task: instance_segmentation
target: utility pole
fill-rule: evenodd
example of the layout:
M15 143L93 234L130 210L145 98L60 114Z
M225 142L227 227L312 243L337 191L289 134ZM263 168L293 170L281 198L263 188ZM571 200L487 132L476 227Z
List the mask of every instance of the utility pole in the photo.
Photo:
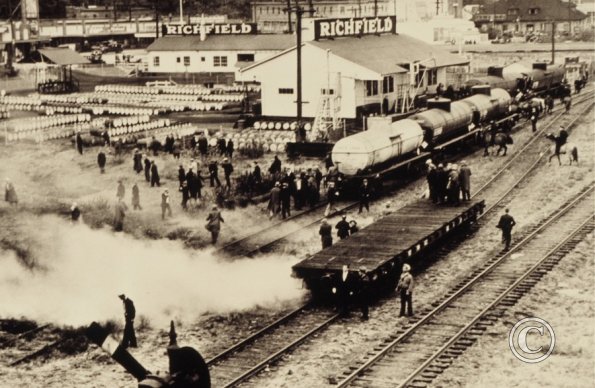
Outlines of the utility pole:
M156 34L155 39L157 40L159 37L159 19L158 4L159 0L154 0L155 12L156 31Z
M303 102L302 91L302 52L301 48L302 42L301 32L302 28L302 17L305 11L296 1L296 5L287 9L287 13L295 12L296 16L296 38L297 42L296 51L297 62L296 87L296 101L297 105L296 114L297 125L296 142L304 141L303 130L301 126L302 118L302 106ZM310 10L307 12L311 12L314 10Z
M436 0L436 15L439 15L440 5L440 0Z
M377 17L378 15L378 0L374 0L374 17Z
M315 11L312 0L308 0L308 4L309 8L308 13L309 11L309 16L312 17L314 16Z
M15 40L16 42L15 34L15 30L13 16L18 6L13 10L12 8L12 4L11 0L8 0L8 9L9 23L11 31L11 40L7 54L7 67L9 75L13 75L15 72L13 64L14 60L15 50Z
M552 43L551 64L553 65L555 62L555 36L556 24L555 20L553 21L552 22L552 31L551 35Z
M288 30L289 34L292 34L293 30L291 14L291 0L287 0L287 6L288 24Z

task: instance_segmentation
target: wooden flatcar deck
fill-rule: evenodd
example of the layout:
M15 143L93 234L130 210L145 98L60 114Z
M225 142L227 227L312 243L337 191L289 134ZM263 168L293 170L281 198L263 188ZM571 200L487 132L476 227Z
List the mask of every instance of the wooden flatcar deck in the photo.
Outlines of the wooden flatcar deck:
M344 240L335 241L334 245L315 254L305 259L293 267L294 273L299 277L305 279L319 277L325 274L341 271L343 264L350 264L352 269L356 270L361 266L365 266L369 273L385 270L389 270L396 265L406 261L414 261L415 257L446 235L475 220L477 216L483 212L484 201L463 202L458 206L436 205L427 200L420 200L380 219Z

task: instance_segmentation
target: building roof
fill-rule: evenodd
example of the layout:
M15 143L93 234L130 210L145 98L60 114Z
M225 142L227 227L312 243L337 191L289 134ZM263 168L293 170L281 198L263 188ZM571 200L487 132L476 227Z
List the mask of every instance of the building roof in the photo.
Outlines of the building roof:
M412 62L421 62L424 67L441 67L457 65L464 65L469 63L468 59L450 53L442 49L406 35L400 34L389 35L367 35L360 38L339 38L332 40L311 41L306 43L311 44L324 50L329 49L333 54L360 65L381 74L388 74L408 71L402 65L408 65Z
M200 36L165 36L158 39L147 48L148 51L213 51L272 50L283 50L288 48L295 44L295 36L291 35L277 34L263 34L259 35L213 35L209 36L203 41L200 40Z
M577 10L575 5L571 2L563 2L560 0L499 0L493 4L484 6L478 14L474 15L473 20L477 22L491 22L491 16L497 22L516 22L518 18L518 22L545 21L569 21L578 21L582 20L587 16L582 12ZM529 11L538 9L537 13Z
M39 49L38 51L43 57L43 59L57 65L65 65L86 64L90 63L88 60L69 48L61 48L47 48Z

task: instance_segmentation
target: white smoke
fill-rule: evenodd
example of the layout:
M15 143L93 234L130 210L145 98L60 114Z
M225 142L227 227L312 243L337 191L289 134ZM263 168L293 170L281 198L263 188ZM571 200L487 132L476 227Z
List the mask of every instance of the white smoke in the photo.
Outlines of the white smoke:
M141 241L124 234L116 234L108 230L92 230L83 224L71 225L53 216L47 216L28 222L27 231L38 246L43 247L42 252L35 252L37 268L32 270L24 267L11 251L0 251L0 294L3 300L0 304L0 317L26 318L66 325L85 325L94 320L123 319L122 303L117 296L123 292L134 301L138 315L145 315L155 324L163 325L171 319L190 320L206 312L221 313L244 310L258 306L271 307L283 302L299 300L303 295L300 281L290 277L291 267L297 258L273 256L254 259L242 259L231 262L218 259L211 254L212 250L192 251L185 249L177 241Z

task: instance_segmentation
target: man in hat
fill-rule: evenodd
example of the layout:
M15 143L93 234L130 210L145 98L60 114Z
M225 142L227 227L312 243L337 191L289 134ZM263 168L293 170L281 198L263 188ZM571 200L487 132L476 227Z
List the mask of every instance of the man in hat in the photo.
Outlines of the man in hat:
M349 234L352 235L358 232L359 230L359 228L356 221L355 220L351 220L350 222L349 220Z
M336 224L335 229L337 229L337 235L341 240L346 238L349 236L349 232L350 228L349 224L346 220L346 216L347 215L343 214L340 221Z
M179 187L182 187L182 183L187 179L186 176L186 172L183 166L180 163L178 171Z
M221 225L219 224L224 221L218 208L216 205L213 205L212 210L209 214L207 218L207 222L206 229L210 231L212 239L212 244L216 244L220 230Z
M117 192L117 196L118 200L123 200L125 195L125 188L121 179L119 179L118 182Z
M322 248L323 249L324 249L331 246L333 242L332 235L332 228L330 224L329 226L327 219L325 218L321 221L321 225L319 231L319 235L321 236Z
M472 175L471 171L466 162L467 161L462 161L460 171L459 169L459 174L460 188L462 192L462 198L465 202L470 200L470 176Z
M80 132L81 131L77 132L75 139L76 148L79 154L82 155L83 153L83 141Z
M125 314L125 324L122 342L121 346L125 349L129 347L137 348L137 342L135 334L134 325L135 313L136 315L135 307L133 301L129 298L122 294L118 296L123 302Z
M270 167L269 168L269 173L273 175L274 175L281 172L281 162L277 155L276 156L275 154L274 159Z
M223 163L221 165L224 171L224 173L227 189L230 190L231 188L231 180L230 178L233 171L233 165L230 163L228 158L227 157L223 159Z
M151 183L151 187L155 186L160 187L160 177L158 172L158 168L155 162L156 161L151 161L150 167L151 175L151 180L150 178Z
M436 167L433 163L431 159L426 160L427 171L427 175L426 177L428 185L429 197L433 203L436 203L438 198L437 194L436 185L437 172Z
M507 208L504 215L502 215L496 227L502 230L502 240L505 244L505 248L506 252L509 249L511 240L511 233L512 229L516 224L516 223L513 217L509 215L509 209Z
M289 183L285 182L282 185L280 192L281 214L283 219L284 219L291 216L290 209L291 195L291 191L289 185Z
M101 174L105 173L106 157L105 152L104 154L103 150L100 150L97 157L97 162L100 169Z
M363 208L364 208L364 206L369 213L369 202L371 195L371 189L368 182L368 179L363 179L363 182L360 188L359 193L360 201L359 206L359 210L358 214L362 212Z
M135 148L133 159L133 169L137 174L141 172L143 170L142 161L142 155L137 148L136 150Z
M407 313L409 316L413 316L412 303L412 293L414 285L413 277L410 272L411 269L409 264L404 264L402 269L402 273L397 287L397 293L400 295L401 303L400 313L399 316L404 316L406 305L407 307Z
M232 139L230 138L227 143L226 149L227 153L227 155L230 159L233 157L234 147L234 143Z
M357 284L358 276L350 271L349 264L344 264L339 278L337 282L337 287L333 291L337 293L338 299L338 306L339 312L341 316L346 317L349 315L349 306L352 301Z
M214 187L216 182L217 186L218 187L222 186L218 177L218 166L217 161L213 160L211 160L208 165L208 168L210 180L210 187Z
M271 189L269 202L268 206L269 214L269 218L271 218L278 214L280 210L281 196L281 191L280 182L277 181L272 189Z
M364 266L360 266L358 274L358 293L357 298L362 314L362 320L369 320L369 302L370 294L369 296L370 281L369 277L367 273L367 268Z
M532 132L536 132L537 130L538 113L536 109L537 108L532 108L531 117Z
M140 196L139 189L137 183L134 183L133 187L132 188L132 200L133 210L142 210L142 208L140 204Z
M170 203L170 198L168 190L166 188L162 194L161 210L162 208L162 221L163 219L164 221L166 212L168 213L169 217L172 217L172 213Z
M144 172L146 181L149 182L151 181L151 162L149 158L147 157L145 157L144 162Z

